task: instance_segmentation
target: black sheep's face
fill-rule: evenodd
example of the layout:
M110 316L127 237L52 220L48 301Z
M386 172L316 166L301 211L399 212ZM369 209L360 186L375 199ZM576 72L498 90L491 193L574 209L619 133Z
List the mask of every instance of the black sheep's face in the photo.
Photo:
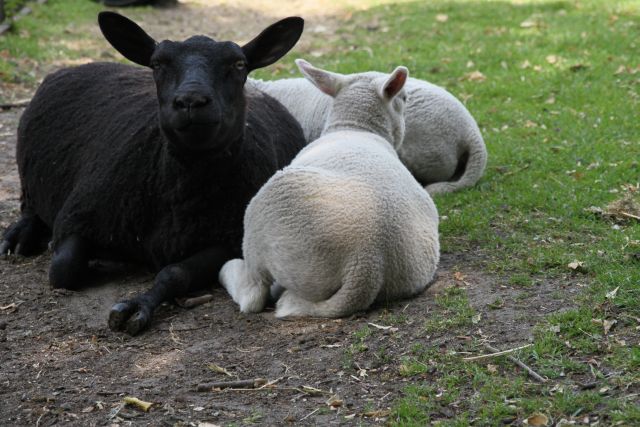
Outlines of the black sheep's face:
M103 34L113 47L131 61L152 68L158 96L160 125L170 144L180 149L198 152L205 151L223 152L243 138L246 104L244 86L248 72L271 64L288 52L297 42L303 30L303 19L296 17L286 18L271 25L242 47L232 42L217 42L205 36L194 36L183 42L165 41L158 43L133 21L114 12L100 12L98 19Z
M246 58L240 46L230 42L219 43L205 37L199 36L191 38L184 42L163 41L156 48L150 62L157 88L161 128L168 139L174 146L190 150L208 150L223 151L243 134L246 104L243 91L248 72Z

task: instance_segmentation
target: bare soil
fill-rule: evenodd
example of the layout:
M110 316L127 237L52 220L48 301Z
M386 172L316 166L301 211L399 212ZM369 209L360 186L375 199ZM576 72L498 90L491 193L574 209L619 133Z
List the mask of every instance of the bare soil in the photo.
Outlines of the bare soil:
M318 425L385 424L393 401L402 396L402 389L416 379L402 376L397 368L416 342L445 351L470 351L470 337L484 337L501 349L526 343L531 337L531 328L543 315L563 309L577 290L575 284L545 282L529 288L516 288L506 285L506 280L482 272L482 260L476 253L443 254L438 279L430 289L417 298L341 320L312 319L280 321L269 311L256 315L242 315L221 287L212 285L213 301L188 310L168 303L157 310L152 328L137 338L109 331L106 322L108 310L115 301L151 286L151 273L125 269L102 277L101 284L77 292L52 290L47 283L49 253L34 258L10 257L0 260L0 425L108 425L113 424L158 425L256 424L267 425ZM249 2L234 9L225 3L199 1L168 10L161 9L139 14L142 25L152 33L181 38L207 26L233 40L246 39L280 15L306 12L302 1L294 3L286 13L271 6L279 2ZM14 158L17 125L22 109L0 111L0 225L3 229L19 215L19 182ZM434 301L435 294L450 286L465 286L471 304L482 319L462 337L446 333L428 334L423 326L426 319L443 311ZM307 29L322 24L322 31L338 22L344 11L321 8L328 2L317 1L308 12ZM199 392L196 386L212 382L263 378L274 383L259 389L229 389ZM367 325L372 332L366 339L366 351L350 352L355 333ZM149 413L121 404L126 395L154 403ZM215 371L212 364L226 369L229 375ZM370 324L394 327L382 329ZM496 309L495 300L503 301Z

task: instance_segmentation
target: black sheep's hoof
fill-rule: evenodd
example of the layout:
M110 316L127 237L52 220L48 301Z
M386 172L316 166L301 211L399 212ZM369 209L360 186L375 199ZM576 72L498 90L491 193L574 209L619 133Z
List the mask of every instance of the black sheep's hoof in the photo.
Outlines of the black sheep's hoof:
M0 243L0 255L4 255L8 254L12 247L12 243L7 240L2 240Z
M38 217L33 216L21 217L17 222L8 227L0 244L0 255L5 255L13 253L25 256L30 256L39 254L46 250L49 241L50 233L46 226Z
M135 336L147 328L151 321L151 311L145 304L134 301L124 301L116 304L111 308L108 324L110 329L114 331L125 331L130 335Z

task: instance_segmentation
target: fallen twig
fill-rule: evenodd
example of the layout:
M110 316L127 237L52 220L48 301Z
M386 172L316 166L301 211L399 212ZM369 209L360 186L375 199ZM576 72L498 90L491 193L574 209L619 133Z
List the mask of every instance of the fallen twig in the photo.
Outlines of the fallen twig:
M507 350L502 351L492 348L493 353L471 357L463 358L463 360L468 361L478 360L481 359L495 357L511 353L531 346L534 344L528 344L523 346ZM485 348L489 349L489 345L485 344Z
M213 300L214 296L211 294L207 294L196 297L175 300L179 305L184 308L192 308L204 304Z
M534 379L539 382L544 383L548 380L540 375L527 365L522 362L518 359L513 356L509 355L508 354L507 358L523 369ZM499 352L499 350L484 342L484 347L491 351L495 352ZM524 346L527 347L529 346Z
M268 383L266 379L260 378L245 380L229 381L224 381L208 383L201 384L197 385L196 392L205 392L212 391L216 389L235 388L258 388Z
M320 410L320 408L318 408L309 413L305 416L298 421L302 421L314 414Z
M5 110L15 108L21 108L25 107L29 105L30 100L20 100L20 101L0 103L0 109Z
M124 394L127 392L121 391L97 391L96 394L99 395L107 396L110 395L117 395Z
M629 213L621 211L620 214L621 215L630 218L638 220L640 220L640 216L639 216Z

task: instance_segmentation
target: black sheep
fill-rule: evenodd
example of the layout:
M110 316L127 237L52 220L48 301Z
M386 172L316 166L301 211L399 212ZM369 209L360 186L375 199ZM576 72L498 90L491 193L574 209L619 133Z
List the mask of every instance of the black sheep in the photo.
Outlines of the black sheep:
M89 259L106 258L144 262L157 272L153 288L135 298L113 305L109 318L109 328L136 334L149 325L154 309L164 301L213 283L223 262L241 255L244 210L252 197L274 172L287 164L306 143L301 128L285 108L274 99L260 92L245 91L244 86L249 71L274 63L295 45L303 29L303 19L295 17L276 22L243 47L231 42L217 42L205 36L194 36L183 42L164 41L158 44L135 23L113 12L101 12L98 21L105 38L129 60L154 70L114 63L94 63L55 72L45 79L21 118L18 132L17 159L22 187L20 220L8 228L0 245L0 253L38 254L52 238L54 251L49 272L50 285L55 288L77 288L87 279Z

